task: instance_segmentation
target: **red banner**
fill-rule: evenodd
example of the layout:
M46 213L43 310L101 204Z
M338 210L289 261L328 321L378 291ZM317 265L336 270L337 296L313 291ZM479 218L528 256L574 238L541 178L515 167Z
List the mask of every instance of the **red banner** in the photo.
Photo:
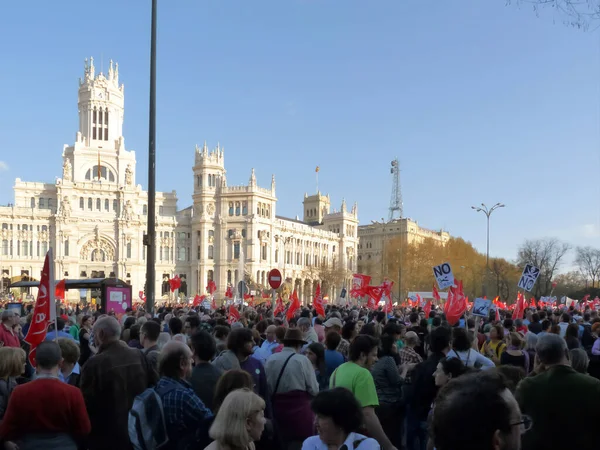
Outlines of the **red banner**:
M286 317L289 322L292 318L293 318L295 313L300 307L300 302L297 295L297 291L295 290L294 290L291 296L292 300L287 312L286 313Z
M34 368L36 366L35 359L36 348L46 337L48 327L51 321L55 319L56 314L56 310L52 287L54 287L52 249L50 249L46 255L39 286L38 294L32 317L31 324L27 334L24 340L30 345L29 361Z
M240 313L234 305L230 305L228 311L228 321L231 325L232 324L239 321L240 317Z
M313 305L318 315L325 317L324 302L321 293L321 289L320 284L318 284L316 290L315 295L313 301Z
M176 276L169 280L170 288L171 292L173 292L181 287L181 280L178 275L174 275Z

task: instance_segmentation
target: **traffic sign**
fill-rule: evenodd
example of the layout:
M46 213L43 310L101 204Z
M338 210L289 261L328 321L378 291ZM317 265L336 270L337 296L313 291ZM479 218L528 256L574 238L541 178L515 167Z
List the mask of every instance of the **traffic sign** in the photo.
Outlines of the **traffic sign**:
M269 285L270 285L272 289L278 289L281 285L282 281L282 277L281 272L277 269L273 269L269 272L268 279Z

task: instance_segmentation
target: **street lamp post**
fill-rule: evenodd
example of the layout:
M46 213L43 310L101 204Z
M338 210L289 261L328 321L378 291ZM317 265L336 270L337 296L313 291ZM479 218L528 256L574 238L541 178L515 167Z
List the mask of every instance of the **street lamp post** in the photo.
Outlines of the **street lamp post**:
M483 295L486 296L487 294L487 279L489 272L489 253L490 231L490 216L496 209L505 207L505 205L501 203L497 203L490 208L489 208L483 203L478 207L472 206L471 208L477 212L482 212L486 215L487 221L486 258L486 268L485 281L483 285Z
M147 232L145 242L147 249L146 284L146 306L149 313L154 313L155 299L155 252L156 222L155 199L156 194L155 179L156 139L156 45L157 23L157 0L152 0L151 35L150 76L149 128L148 181L148 213Z

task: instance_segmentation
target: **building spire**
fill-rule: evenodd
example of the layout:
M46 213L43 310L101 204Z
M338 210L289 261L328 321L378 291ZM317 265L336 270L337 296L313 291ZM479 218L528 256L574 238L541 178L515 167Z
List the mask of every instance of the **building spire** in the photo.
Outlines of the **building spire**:
M274 174L272 175L271 188L272 194L276 193L275 192L276 184L275 180L275 176Z
M343 198L341 208L341 212L343 213L347 212L346 209L346 203L345 198Z
M256 186L256 181L255 170L256 169L252 168L251 174L249 182L249 186L253 187Z

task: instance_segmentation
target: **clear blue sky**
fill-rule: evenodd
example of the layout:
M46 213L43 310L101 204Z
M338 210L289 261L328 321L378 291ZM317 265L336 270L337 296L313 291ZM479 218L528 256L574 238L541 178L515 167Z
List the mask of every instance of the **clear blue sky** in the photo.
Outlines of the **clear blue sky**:
M315 165L320 165L320 191L330 193L334 204L358 202L361 224L387 217L391 186L389 163L396 155L401 161L405 215L432 229L443 228L485 250L485 220L470 209L471 204L504 202L508 207L493 214L491 254L513 258L523 239L554 236L578 245L600 245L600 101L600 35L555 24L549 15L536 16L530 9L505 6L505 0L406 1L402 0L233 0L223 1L159 0L157 189L178 191L180 208L191 204L194 144L224 145L228 184L246 184L253 166L260 185L269 186L272 172L277 175L278 215L301 216L303 192L315 192ZM94 56L98 67L112 59L119 62L126 95L125 143L138 154L138 181L147 186L147 154L150 0L100 2L27 0L3 3L0 14L0 162L0 204L13 201L13 179L52 181L61 174L61 146L72 143L77 129L77 80L82 74L84 57Z

